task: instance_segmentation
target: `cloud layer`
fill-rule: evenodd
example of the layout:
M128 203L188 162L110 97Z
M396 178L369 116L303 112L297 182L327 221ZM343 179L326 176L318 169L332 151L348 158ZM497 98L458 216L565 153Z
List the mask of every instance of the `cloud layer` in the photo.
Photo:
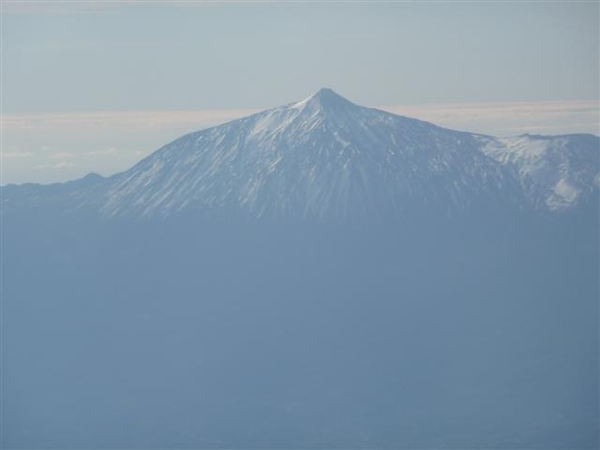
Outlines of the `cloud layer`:
M115 111L68 113L22 114L6 115L2 117L3 145L1 156L2 164L2 183L39 182L64 181L82 176L90 172L97 172L107 175L126 169L148 154L181 135L251 114L256 110L211 110L195 111L175 110L171 111ZM555 102L511 102L386 106L380 108L391 112L428 121L449 128L499 136L507 136L527 133L536 134L600 133L599 126L600 118L598 102L590 101Z

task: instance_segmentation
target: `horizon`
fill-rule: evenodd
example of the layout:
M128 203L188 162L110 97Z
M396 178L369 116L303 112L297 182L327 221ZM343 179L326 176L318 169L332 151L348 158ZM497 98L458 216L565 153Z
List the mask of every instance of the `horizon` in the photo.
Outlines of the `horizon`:
M598 52L600 35L598 2L524 2L517 4L406 2L397 3L203 2L44 2L3 0L2 5L2 105L1 184L29 182L49 183L76 179L92 171L105 175L121 172L178 136L304 98L323 86L329 86L354 103L420 119L447 128L496 136L513 136L527 133L547 135L578 133L600 134Z

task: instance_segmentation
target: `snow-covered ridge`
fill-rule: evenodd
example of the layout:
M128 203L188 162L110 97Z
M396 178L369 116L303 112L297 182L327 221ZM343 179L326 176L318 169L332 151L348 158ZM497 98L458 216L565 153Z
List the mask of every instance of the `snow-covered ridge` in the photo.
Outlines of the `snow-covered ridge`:
M528 134L509 138L482 139L482 151L503 164L513 166L517 169L523 188L528 199L535 207L558 211L569 209L588 197L597 189L600 177L599 160L600 153L599 140L596 136L587 135L540 136Z
M599 138L588 135L551 137L531 136L496 138L445 129L432 124L353 104L329 89L323 89L307 99L265 111L218 126L186 135L166 145L128 170L106 179L72 183L60 189L11 187L7 200L27 202L25 192L35 192L36 203L47 201L65 203L72 209L89 208L108 216L166 216L181 211L237 211L256 217L351 217L381 214L399 216L417 208L460 212L481 204L541 208L557 211L567 210L586 200L598 187Z

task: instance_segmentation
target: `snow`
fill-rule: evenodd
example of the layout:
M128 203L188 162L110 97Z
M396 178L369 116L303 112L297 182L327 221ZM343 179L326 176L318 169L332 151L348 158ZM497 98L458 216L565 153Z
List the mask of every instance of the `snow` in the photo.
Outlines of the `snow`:
M166 145L128 170L106 179L74 182L68 187L69 195L77 203L73 208L93 208L108 216L164 216L189 208L199 211L218 208L244 212L252 216L344 217L382 213L400 216L416 205L457 213L464 210L483 198L489 203L563 211L569 210L588 198L600 186L599 163L599 139L592 135L491 137L450 130L425 122L355 105L329 89L323 89L307 99L265 111L221 125L186 135ZM37 201L44 191L21 189L25 196Z
M578 204L581 199L599 187L595 181L599 176L600 171L599 164L600 149L597 137L589 135L541 136L522 135L517 137L503 138L480 138L483 143L482 151L505 165L514 167L517 171L526 195L531 203L539 207L544 207L554 211L566 210Z
M550 209L561 209L574 203L577 199L580 194L580 190L571 185L565 180L562 179L554 186L553 193L546 201L547 206L548 205Z

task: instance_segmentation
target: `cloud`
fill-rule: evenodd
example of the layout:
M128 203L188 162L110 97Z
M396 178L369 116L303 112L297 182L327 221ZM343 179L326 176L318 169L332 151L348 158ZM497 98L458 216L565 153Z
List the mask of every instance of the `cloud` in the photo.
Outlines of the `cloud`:
M431 122L445 127L487 134L498 135L519 134L544 129L547 134L578 133L589 133L598 134L600 126L600 117L598 101L576 101L518 102L493 102L419 105L389 105L378 108L391 112ZM147 135L167 130L175 137L181 134L213 126L257 112L251 109L240 109L236 110L181 110L159 111L113 111L69 113L23 114L10 114L2 117L4 128L13 132L42 133L86 133L93 134L102 131L117 134L122 131L143 133ZM86 155L111 154L117 150L90 150Z
M9 152L2 152L1 155L2 159L10 159L23 158L27 158L32 156L32 152L24 152L13 151Z
M136 128L142 130L153 130L157 128L184 127L188 126L194 129L199 129L215 125L251 114L258 110L198 110L138 111L110 111L67 113L10 114L2 116L4 127L11 130L18 131L42 132L47 131L73 131L84 132L88 130L93 131L100 129L124 129Z
M58 160L74 158L75 156L75 154L68 152L60 152L49 156L48 159Z
M37 170L44 169L49 169L54 170L72 167L76 166L74 165L76 164L69 162L58 162L60 163L50 164L39 164L34 166L33 168Z
M84 155L92 156L97 155L106 155L113 154L117 152L117 149L113 147L103 150L97 150L85 152Z
M110 174L125 170L156 149L184 134L246 116L257 110L233 110L108 111L75 113L11 114L2 116L3 139L2 156L4 182L44 181L63 181L92 172ZM552 102L504 102L384 106L379 108L395 113L424 120L448 128L498 136L511 136L527 133L535 134L600 133L598 101L556 101Z
M413 117L432 122L445 127L496 135L506 135L538 132L542 130L547 134L586 133L598 134L600 127L600 116L599 105L597 101L581 101L514 102L494 102L455 104L391 106L380 108L393 113Z

